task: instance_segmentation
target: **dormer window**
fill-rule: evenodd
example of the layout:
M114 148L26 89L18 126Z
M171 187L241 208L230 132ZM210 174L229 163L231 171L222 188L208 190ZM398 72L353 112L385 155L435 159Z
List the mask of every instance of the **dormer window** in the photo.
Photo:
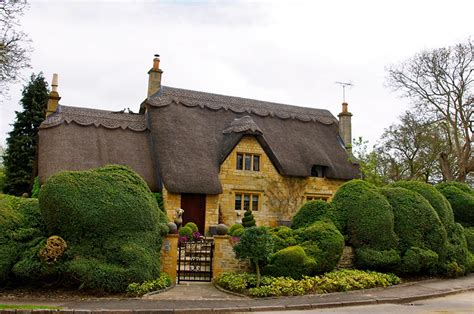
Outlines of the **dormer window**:
M324 176L324 166L314 165L313 165L311 169L311 177L318 177L323 178Z
M260 155L248 153L237 153L236 165L236 169L239 170L256 171L260 171Z

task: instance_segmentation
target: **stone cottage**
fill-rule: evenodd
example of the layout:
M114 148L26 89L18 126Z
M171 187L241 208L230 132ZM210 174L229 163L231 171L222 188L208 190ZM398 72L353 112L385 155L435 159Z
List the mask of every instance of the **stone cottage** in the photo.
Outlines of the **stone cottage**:
M82 170L110 164L128 165L144 178L152 191L162 192L168 216L172 220L177 208L184 208L183 222L194 221L202 231L219 223L230 225L240 220L246 208L252 209L258 225L274 226L289 219L304 201L316 199L328 200L342 183L359 176L358 166L351 161L351 114L344 102L338 120L327 110L308 108L175 88L161 85L162 71L159 67L160 59L155 57L149 76L148 97L141 103L139 113L116 112L60 105L56 75L53 80L46 118L39 130L39 175L41 183L54 173L64 170Z

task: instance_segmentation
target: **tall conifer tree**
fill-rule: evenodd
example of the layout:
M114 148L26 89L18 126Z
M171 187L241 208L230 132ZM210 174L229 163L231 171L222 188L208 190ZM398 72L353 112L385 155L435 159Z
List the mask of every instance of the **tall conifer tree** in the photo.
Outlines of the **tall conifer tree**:
M22 98L20 102L24 110L16 112L16 118L13 124L13 129L9 134L7 141L7 146L4 157L5 179L4 192L9 194L18 195L25 193L29 193L35 177L37 175L36 162L38 138L38 129L45 116L49 91L47 82L46 82L42 73L37 75L32 74L30 80L24 88L22 94Z

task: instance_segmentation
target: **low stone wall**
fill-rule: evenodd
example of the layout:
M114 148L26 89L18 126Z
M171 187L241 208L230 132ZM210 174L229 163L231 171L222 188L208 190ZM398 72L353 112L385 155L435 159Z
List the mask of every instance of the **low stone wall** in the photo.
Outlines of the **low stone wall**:
M233 250L233 245L232 240L230 236L214 236L214 242L215 246L214 250L213 267L213 278L224 272L238 272L249 271L250 267L249 263L237 259Z
M177 274L178 244L178 234L168 234L163 241L161 253L161 271L166 272L173 280L173 282L176 282Z
M338 263L337 268L340 269L350 269L354 268L355 253L354 252L353 247L349 246L345 246L343 250L343 253Z

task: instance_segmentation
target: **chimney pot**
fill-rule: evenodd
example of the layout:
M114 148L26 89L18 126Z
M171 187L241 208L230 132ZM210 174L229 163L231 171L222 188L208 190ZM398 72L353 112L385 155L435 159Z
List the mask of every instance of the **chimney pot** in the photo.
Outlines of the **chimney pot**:
M52 82L51 87L52 85L52 91L57 92L58 82L58 74L56 73L53 74Z

